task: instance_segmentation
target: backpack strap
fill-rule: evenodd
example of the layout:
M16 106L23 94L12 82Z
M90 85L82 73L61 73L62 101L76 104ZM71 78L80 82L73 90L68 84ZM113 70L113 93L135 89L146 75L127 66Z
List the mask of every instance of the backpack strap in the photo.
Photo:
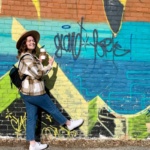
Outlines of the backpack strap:
M22 56L21 57L19 60L18 68L19 68L20 62L26 55L28 55L33 56L30 54L25 54Z

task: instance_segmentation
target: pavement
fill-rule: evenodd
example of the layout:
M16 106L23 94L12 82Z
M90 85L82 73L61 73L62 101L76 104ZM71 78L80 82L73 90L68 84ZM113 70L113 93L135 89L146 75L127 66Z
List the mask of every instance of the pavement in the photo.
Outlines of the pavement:
M49 146L46 150L150 150L150 140L119 140L107 139L103 140L97 139L75 138L71 139L63 138L50 138L49 140L43 139L43 142L41 140L41 143L47 143ZM0 138L0 150L29 150L29 143L24 139L15 138L11 138L5 137L7 138Z
M96 148L70 148L56 147L51 147L51 146L45 150L150 150L150 147L146 147L134 146L126 146L120 147L106 148L100 148L102 147ZM0 150L27 150L29 149L19 146L18 148L17 146L15 147L1 146L0 145Z

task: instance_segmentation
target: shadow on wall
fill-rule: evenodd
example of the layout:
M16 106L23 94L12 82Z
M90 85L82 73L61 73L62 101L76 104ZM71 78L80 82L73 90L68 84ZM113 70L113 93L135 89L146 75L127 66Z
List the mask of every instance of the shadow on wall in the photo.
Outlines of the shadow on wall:
M53 69L50 71L53 71L53 73L51 77L50 78L47 74L44 78L45 84L47 90L49 90L53 89L54 86L57 78L58 67L58 63L55 68L54 66Z

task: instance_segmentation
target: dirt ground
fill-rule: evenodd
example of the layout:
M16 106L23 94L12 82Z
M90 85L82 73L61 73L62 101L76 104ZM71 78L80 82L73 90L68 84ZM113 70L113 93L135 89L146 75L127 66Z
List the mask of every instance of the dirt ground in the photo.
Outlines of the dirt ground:
M150 149L150 140L123 140L105 139L106 140L98 139L83 139L78 138L72 139L67 139L54 138L50 139L45 139L40 142L42 143L46 143L50 146L49 147L47 150L53 149L54 150L85 150L83 149L90 150L121 150L119 149L124 150L122 149L129 150L139 150L146 150ZM27 140L21 139L17 139L13 138L9 139L10 138L1 139L0 137L0 150L27 150L29 146L29 143L25 141Z

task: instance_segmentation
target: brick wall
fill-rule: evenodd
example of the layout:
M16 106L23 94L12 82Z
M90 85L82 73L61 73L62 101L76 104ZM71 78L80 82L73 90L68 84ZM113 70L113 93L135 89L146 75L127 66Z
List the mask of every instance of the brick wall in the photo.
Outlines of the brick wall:
M119 139L145 139L149 137L149 108L150 100L149 96L150 82L149 72L150 64L149 51L150 29L149 19L150 3L148 0L90 0L50 0L27 0L23 1L19 0L1 0L0 3L0 135L4 136L25 137L26 116L25 107L23 101L15 88L11 89L8 73L12 65L17 62L16 56L17 52L15 46L18 38L25 30L38 30L41 36L39 46L40 47L44 45L50 57L55 55L55 62L53 70L44 79L46 83L47 92L56 104L60 110L68 119L72 118L74 119L82 117L85 121L82 127L70 132L64 126L60 126L49 114L40 109L38 123L39 129L36 135L51 135L57 137L111 137Z
M27 0L23 1L17 0L4 0L6 1L2 1L1 12L0 16L9 16L23 18L28 18L37 19L38 17L38 11L40 14L41 18L52 19L66 19L79 21L81 17L84 17L86 22L106 22L107 18L106 20L104 5L109 7L110 9L111 7L112 6L116 6L113 8L123 5L125 10L124 14L123 21L149 21L149 1L147 0L141 0L143 1L137 0L132 1L126 0L116 1L112 1L111 5L111 1L107 0L105 2L105 4L103 0L100 1L96 0L88 0L90 1L82 0L79 1L75 0L69 0L49 1L46 0L42 1L38 1ZM35 3L36 7L34 5ZM116 15L118 15L117 12Z

